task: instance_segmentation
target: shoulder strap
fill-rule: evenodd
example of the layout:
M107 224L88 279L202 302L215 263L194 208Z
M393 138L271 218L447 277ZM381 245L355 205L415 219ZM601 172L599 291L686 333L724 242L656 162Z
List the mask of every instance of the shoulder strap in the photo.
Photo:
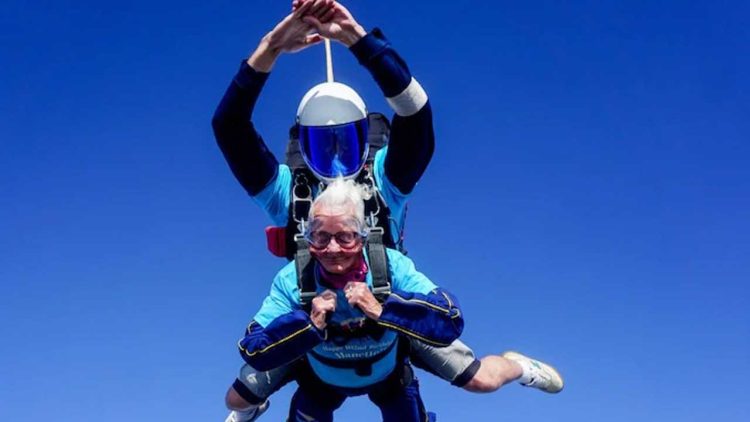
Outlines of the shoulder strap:
M388 144L390 133L390 123L386 116L378 112L372 112L368 114L368 142L369 146L368 161L374 160L375 153Z
M364 208L366 224L371 228L380 228L382 231L382 241L386 247L393 248L402 251L403 249L401 233L397 236L392 235L390 223L390 210L375 182L372 170L372 164L368 162L357 177L356 182L366 186L368 190L372 193L371 197L365 201ZM399 238L398 242L394 242L394 237Z
M302 307L306 312L310 312L312 299L316 296L316 287L314 269L314 263L311 258L307 243L303 236L299 234L295 235L296 251L294 259L297 277L297 281L300 294L300 302Z
M319 182L307 168L297 168L292 171L291 201L290 200L286 230L286 243L287 259L295 259L294 253L297 249L296 235L304 232L308 217L313 201L313 185Z
M379 227L371 229L368 235L367 246L367 253L370 266L369 270L371 274L373 283L373 294L381 303L385 301L391 292L391 282L386 251L383 241L383 229Z
M290 127L289 132L289 137L285 151L285 163L292 169L303 168L307 167L305 163L301 153L298 138L299 140L299 127L295 124Z

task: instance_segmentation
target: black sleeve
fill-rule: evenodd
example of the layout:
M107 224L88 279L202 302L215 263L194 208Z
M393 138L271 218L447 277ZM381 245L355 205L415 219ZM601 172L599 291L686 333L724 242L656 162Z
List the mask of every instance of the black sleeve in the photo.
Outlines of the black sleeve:
M426 170L434 152L435 140L431 107L428 100L416 113L405 116L394 113L388 150L385 160L384 167L386 176L402 193L409 194ZM391 45L380 29L376 28L349 48L361 65L369 71L387 99L397 96L406 90L414 81L407 64Z
M429 102L415 114L407 117L394 115L392 122L392 127L388 150L384 163L384 171L388 178L402 193L407 194L411 192L425 171L433 155L435 147L432 114L430 103Z
M256 195L272 180L278 169L278 162L255 129L251 121L253 109L263 86L269 74L255 71L243 60L241 67L227 89L213 116L212 125L217 142L231 170L244 189L251 195Z

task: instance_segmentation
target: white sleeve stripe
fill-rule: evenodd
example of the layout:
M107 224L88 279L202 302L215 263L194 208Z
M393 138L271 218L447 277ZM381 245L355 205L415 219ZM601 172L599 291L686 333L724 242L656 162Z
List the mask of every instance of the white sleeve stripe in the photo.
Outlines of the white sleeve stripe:
M428 102L428 96L417 80L412 77L412 78L408 86L402 92L395 96L386 99L391 108L400 116L407 117L417 113Z

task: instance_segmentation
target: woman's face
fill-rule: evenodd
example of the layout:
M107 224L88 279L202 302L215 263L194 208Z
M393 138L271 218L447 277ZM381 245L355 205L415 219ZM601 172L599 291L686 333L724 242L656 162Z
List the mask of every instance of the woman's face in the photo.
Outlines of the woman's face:
M314 210L313 218L314 222L311 235L319 239L331 238L328 244L322 247L310 243L310 252L329 273L342 274L355 269L359 261L363 246L362 239L356 234L354 243L348 244L340 244L336 237L339 233L341 238L347 238L349 234L358 233L356 221L351 210L321 208Z

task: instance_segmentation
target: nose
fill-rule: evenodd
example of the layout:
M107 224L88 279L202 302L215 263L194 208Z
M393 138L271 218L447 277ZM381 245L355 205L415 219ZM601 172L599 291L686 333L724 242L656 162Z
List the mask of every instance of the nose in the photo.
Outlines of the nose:
M331 237L329 243L326 248L329 252L337 252L341 251L341 247L337 242L335 237Z

